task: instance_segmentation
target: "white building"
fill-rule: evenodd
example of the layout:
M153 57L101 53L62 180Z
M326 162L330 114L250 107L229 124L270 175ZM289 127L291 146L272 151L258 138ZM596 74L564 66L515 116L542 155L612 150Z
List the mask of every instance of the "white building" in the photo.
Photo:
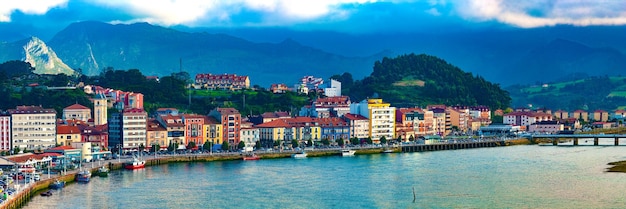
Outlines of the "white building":
M341 82L331 79L331 87L329 88L325 88L324 91L325 96L330 97L334 97L341 96Z
M355 138L364 139L368 137L369 137L369 120L363 116L349 113L343 115L343 117L348 123L350 135L350 138Z
M247 128L241 128L240 133L241 138L240 140L244 142L246 148L243 150L253 150L255 145L259 142L260 138L260 130L257 128L251 128L245 127Z
M535 133L545 133L554 134L564 130L564 124L563 124L558 121L542 121L529 125L528 130L528 132Z
M552 121L552 115L547 113L535 112L513 112L511 113L505 114L503 117L503 123L506 124L512 125L527 126L538 122L547 121Z
M12 137L12 148L18 147L22 150L27 149L33 150L39 148L45 149L56 145L56 111L53 109L45 109L39 106L19 106L15 109L9 109L8 111L11 116Z
M126 109L121 113L113 114L109 122L109 145L112 149L116 149L119 144L121 148L125 150L137 150L142 145L147 147L147 113L142 109L131 108L133 109Z

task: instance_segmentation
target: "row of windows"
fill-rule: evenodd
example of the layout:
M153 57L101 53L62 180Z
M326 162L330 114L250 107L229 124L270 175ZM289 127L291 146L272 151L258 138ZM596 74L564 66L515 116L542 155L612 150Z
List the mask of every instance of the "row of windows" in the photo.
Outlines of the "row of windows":
M54 138L56 135L57 134L45 133L32 133L28 134L24 133L15 133L14 132L13 137L50 137Z
M13 116L13 120L15 121L16 120L56 120L56 116L54 115L40 115L36 116Z
M14 120L13 126L42 126L40 125L56 126L56 125L55 121L48 121L44 122L40 121L36 121L20 122L15 122Z
M54 128L50 128L34 127L24 128L20 127L16 128L14 126L13 130L14 132L27 131L55 131L55 129Z

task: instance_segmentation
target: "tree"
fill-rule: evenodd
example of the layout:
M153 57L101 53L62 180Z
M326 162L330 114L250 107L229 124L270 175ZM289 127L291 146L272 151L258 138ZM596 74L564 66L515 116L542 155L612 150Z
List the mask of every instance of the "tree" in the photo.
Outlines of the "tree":
M413 135L410 135L409 137L409 141L413 142L414 140L415 142L415 139Z
M245 142L244 141L240 141L238 145L238 149L243 149L245 146Z
M385 136L382 136L380 139L380 143L383 144L387 144L387 140Z
M171 152L175 150L174 144L172 143L170 143L167 148L168 152Z
M360 141L357 137L354 137L350 139L351 144L356 145L357 145L361 142Z
M223 141L222 146L222 148L220 149L225 150L231 150L229 149L229 145L228 141Z
M273 143L274 148L275 147L279 147L280 145L280 140L274 140Z
M299 147L299 145L298 140L294 139L292 141L292 147L295 147L293 148L298 147Z
M187 145L187 149L192 149L196 147L196 143L194 141L190 141Z
M373 144L373 142L371 138L372 137L368 137L367 139L366 137L366 143L369 144Z
M158 152L160 149L160 145L158 144L153 144L151 148L151 151L154 152Z
M314 146L312 139L309 139L307 143L307 144L309 147Z
M212 143L211 142L207 140L203 145L203 150L211 150L212 146Z
M330 145L330 140L329 142L328 138L325 138L321 140L322 144L327 146Z
M137 151L141 152L145 151L145 146L142 142L139 146L139 150Z
M397 143L401 143L403 141L401 137L402 136L398 136L397 140L396 138Z
M345 143L344 144L344 139L342 138L340 138L336 140L336 142L338 145L343 147Z

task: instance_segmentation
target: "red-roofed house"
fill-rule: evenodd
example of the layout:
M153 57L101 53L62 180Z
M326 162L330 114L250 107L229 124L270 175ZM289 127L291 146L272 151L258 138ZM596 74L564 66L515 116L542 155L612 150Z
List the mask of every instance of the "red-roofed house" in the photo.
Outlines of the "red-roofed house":
M215 75L208 73L210 74L196 74L195 81L195 86L200 86L201 88L212 89L237 90L250 88L250 80L248 76L238 76L235 74L231 74Z
M626 118L626 110L616 109L618 110L615 110L613 117L613 118L617 119L621 119Z
M348 113L343 115L343 118L347 121L349 129L350 134L350 138L355 138L364 139L369 137L369 119L365 118L364 116L355 114Z
M555 118L560 119L565 119L569 118L568 112L566 111L561 110L557 110L554 114Z
M73 143L77 142L81 142L81 132L79 128L80 127L75 126L65 125L58 125L57 128L57 135L56 133L57 139L57 143L61 144L62 145L70 145Z
M350 106L351 102L348 96L335 96L333 97L318 98L312 102L310 106L306 106L301 109L299 113L300 116L312 117L321 118L336 117L340 117L345 114L350 112Z

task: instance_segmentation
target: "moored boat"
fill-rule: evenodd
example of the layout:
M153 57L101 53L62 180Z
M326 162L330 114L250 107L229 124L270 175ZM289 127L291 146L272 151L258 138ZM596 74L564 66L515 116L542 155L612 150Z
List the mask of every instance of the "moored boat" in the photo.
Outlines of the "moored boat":
M63 181L61 181L57 179L58 180L56 180L52 183L49 185L50 190L51 189L59 189L64 187L65 186L65 182Z
M145 162L144 160L140 160L136 158L132 158L134 159L128 162L124 163L124 168L129 170L140 169L145 167Z
M307 153L303 151L303 152L296 153L292 154L292 158L305 158L307 157Z
M45 192L43 192L39 195L44 196L52 196L52 192L49 190Z
M260 156L259 156L255 154L251 154L251 155L244 156L243 159L244 160L260 160Z
M345 150L341 150L342 157L343 156L354 156L354 155L356 151L355 150L343 149Z
M391 149L386 149L381 152L383 153L392 153L395 151Z
M91 173L90 171L86 170L81 170L76 176L76 181L79 182L88 182L90 181Z
M97 172L96 175L102 177L107 177L109 172L109 169L104 166L102 167L100 167Z

